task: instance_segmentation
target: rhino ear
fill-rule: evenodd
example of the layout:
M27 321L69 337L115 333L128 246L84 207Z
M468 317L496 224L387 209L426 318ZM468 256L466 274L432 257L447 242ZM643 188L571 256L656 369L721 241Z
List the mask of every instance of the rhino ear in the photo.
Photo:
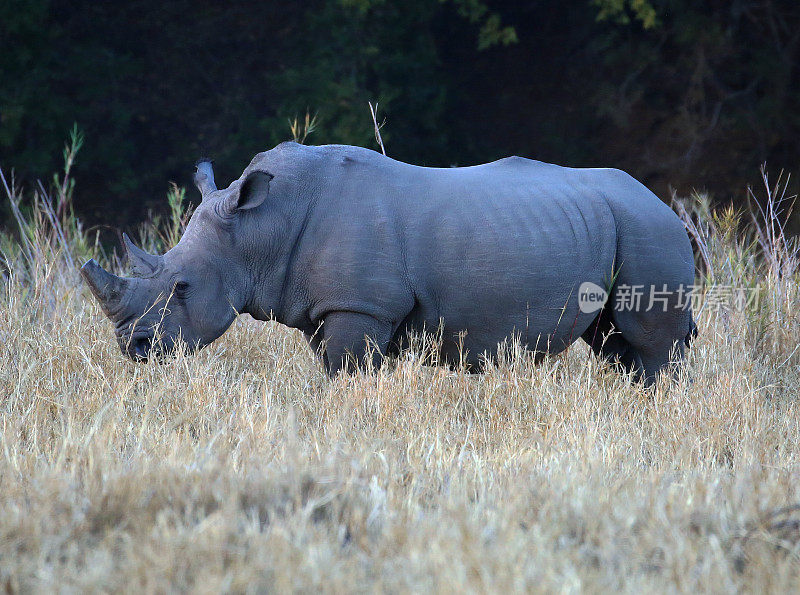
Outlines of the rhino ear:
M240 211L253 209L261 205L266 199L269 193L269 185L274 176L264 171L252 171L245 179L241 185L238 194L231 197L229 205L229 211Z
M196 170L193 177L195 185L201 193L203 200L209 194L217 190L215 183L212 162L209 158L202 158L195 164Z

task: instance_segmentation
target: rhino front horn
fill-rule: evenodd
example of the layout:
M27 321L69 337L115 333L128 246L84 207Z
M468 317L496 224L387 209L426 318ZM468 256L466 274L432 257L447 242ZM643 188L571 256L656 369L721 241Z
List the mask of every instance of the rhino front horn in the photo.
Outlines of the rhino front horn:
M100 304L105 314L111 318L117 313L120 304L127 288L129 282L106 271L96 263L94 259L91 259L84 264L80 271L81 275Z
M196 164L196 171L194 175L194 182L204 198L208 194L217 190L214 179L212 161L208 159L201 159Z
M124 245L133 274L140 276L151 276L161 268L161 260L159 256L152 255L137 247L130 239L124 231L122 235Z

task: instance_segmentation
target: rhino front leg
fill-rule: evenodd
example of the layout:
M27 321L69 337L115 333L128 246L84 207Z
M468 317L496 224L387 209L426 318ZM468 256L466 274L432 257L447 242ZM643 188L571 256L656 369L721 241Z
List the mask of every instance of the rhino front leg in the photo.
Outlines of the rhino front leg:
M324 339L324 348L323 361L329 376L333 377L341 371L352 372L357 368L363 368L370 365L378 369L385 357L392 333L392 325L367 315L351 312L332 312L325 316L322 331Z
M327 369L327 365L324 350L324 345L322 325L321 323L317 330L313 333L304 332L304 337L312 351L318 359Z

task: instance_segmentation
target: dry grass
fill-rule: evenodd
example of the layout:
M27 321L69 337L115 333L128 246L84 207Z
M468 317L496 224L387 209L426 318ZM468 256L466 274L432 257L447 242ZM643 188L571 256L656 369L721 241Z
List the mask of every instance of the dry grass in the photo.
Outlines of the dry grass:
M135 365L121 357L107 322L68 262L92 253L91 242L68 220L62 242L45 221L25 220L28 246L16 250L8 239L3 243L9 265L0 298L0 584L9 592L38 590L217 591L611 591L790 591L800 587L800 504L800 414L798 407L800 320L797 278L785 276L724 216L697 223L720 281L763 286L762 304L746 311L704 308L685 375L648 393L596 362L582 344L536 367L521 353L481 376L425 367L411 354L375 374L327 380L297 332L241 318L223 338L194 357L180 357L165 365Z

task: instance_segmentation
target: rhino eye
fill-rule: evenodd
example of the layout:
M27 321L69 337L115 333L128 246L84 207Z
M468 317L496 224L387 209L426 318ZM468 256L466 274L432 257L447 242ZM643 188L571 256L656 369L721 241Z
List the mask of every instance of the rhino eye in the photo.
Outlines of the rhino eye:
M176 297L181 298L185 298L188 293L189 289L189 283L182 281L180 281L175 284L174 291Z

